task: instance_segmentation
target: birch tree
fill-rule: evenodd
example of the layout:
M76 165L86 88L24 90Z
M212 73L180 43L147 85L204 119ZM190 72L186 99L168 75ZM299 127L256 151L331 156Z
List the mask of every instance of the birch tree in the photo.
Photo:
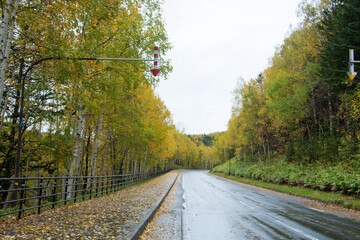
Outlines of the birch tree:
M0 112L1 110L2 102L4 90L4 85L7 67L8 65L8 60L10 52L10 47L13 39L13 35L15 24L15 18L17 10L18 10L19 0L6 0L6 2L1 1L2 3L2 11L0 27Z

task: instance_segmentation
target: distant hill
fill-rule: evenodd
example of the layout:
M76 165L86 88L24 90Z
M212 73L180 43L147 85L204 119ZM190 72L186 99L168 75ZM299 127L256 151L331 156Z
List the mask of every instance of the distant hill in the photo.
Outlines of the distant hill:
M196 143L197 146L201 145L201 143L208 147L212 147L216 137L224 133L222 132L214 132L216 133L204 134L198 134L188 135L188 136L192 141Z

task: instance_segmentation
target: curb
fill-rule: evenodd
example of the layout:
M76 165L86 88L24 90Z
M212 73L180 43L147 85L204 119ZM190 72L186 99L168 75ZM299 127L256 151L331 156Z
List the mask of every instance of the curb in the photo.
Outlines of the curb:
M174 185L178 178L181 172L179 172L175 178L173 182L165 193L156 203L147 213L143 219L135 225L135 226L130 232L130 234L128 234L127 239L135 240L139 238L144 231L148 223L152 220L156 213Z
M310 200L317 201L326 204L331 205L336 207L340 207L345 209L350 210L357 212L360 212L360 209L353 209L347 208L340 204L335 203L331 201L324 200L313 197L308 196L299 194L297 194L281 190L275 188L267 187L250 183L244 181L231 179L231 178L224 177L216 175L209 173L213 176L228 180L238 182L247 185L251 186L265 189L281 193L286 194L291 196L304 198Z

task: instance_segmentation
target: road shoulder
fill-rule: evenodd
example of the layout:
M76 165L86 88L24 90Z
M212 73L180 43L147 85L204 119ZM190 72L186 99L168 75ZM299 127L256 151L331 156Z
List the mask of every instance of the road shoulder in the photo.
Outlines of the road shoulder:
M184 204L183 197L182 178L183 176L181 172L178 178L170 192L159 209L155 215L153 219L147 226L145 230L139 239L145 240L146 239L174 239L178 240L182 239L182 222L183 202Z

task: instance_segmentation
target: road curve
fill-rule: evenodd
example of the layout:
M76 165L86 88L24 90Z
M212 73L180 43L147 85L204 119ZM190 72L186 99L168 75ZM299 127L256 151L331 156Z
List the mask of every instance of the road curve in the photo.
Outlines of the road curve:
M346 239L360 239L360 223L351 219L334 215L301 205L297 198L289 197L279 194L226 180L213 176L201 171L185 171L182 176L183 198L184 199L182 221L182 232L184 240L237 239Z

